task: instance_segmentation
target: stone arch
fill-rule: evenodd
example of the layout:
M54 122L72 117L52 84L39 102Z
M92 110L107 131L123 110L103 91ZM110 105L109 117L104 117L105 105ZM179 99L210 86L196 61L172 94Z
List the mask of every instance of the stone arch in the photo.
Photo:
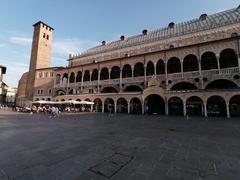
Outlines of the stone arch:
M102 112L102 100L99 98L95 98L97 99L94 99L93 103L94 102L93 110L96 112Z
M65 95L66 94L64 90L57 90L55 94L61 96L61 95Z
M58 74L56 76L56 84L60 84L61 80L61 76L62 75Z
M115 108L114 101L112 98L107 98L106 100L105 98L104 105L104 112L108 112L112 113L115 112Z
M122 72L122 78L125 78L132 77L132 70L130 65L129 64L125 64L123 67Z
M180 59L176 57L173 57L169 59L167 63L167 70L168 74L176 73L180 73L181 71L181 64Z
M112 67L110 75L110 79L119 79L120 77L120 67L116 66Z
M158 60L156 67L156 74L165 74L165 66L164 61L160 59L161 60Z
M142 104L140 99L136 97L133 97L130 101L130 113L135 114L142 114Z
M177 83L171 87L171 90L194 90L198 89L194 84L187 82L179 82Z
M233 82L229 80L225 79L217 79L219 80L215 80L211 82L207 85L205 89L234 89L238 88L237 84L236 84Z
M154 69L154 65L152 61L150 61L147 63L146 74L148 76L154 75L155 70Z
M144 67L143 63L142 63L138 62L140 63L135 64L134 69L134 77L144 76Z
M185 72L198 71L199 69L198 60L196 56L192 54L190 54L186 56L183 61L183 72Z
M238 67L238 59L237 55L233 49L227 48L229 49L225 49L221 51L219 60L220 68L225 68Z
M165 114L165 103L163 98L159 95L155 94L151 94L146 97L144 101L145 101L145 113L152 114Z
M118 93L118 90L115 88L111 86L107 86L109 87L104 87L101 92L102 93Z
M128 113L128 103L126 99L124 98L119 98L117 101L117 112L120 113Z
M70 89L69 94L72 95L74 94L74 89Z
M105 67L101 69L100 78L100 80L105 80L109 79L109 73L108 68Z
M73 71L70 75L69 82L71 83L75 83L75 73Z
M98 80L98 70L96 69L94 69L91 76L91 80L94 81Z
M142 88L138 87L140 86L134 85L130 85L126 87L125 86L124 92L139 92L143 91Z
M64 73L62 79L63 84L66 85L68 81L68 74L66 73Z
M81 82L82 78L82 72L80 71L77 72L76 82Z
M89 70L85 70L84 73L83 80L84 82L89 81L90 81L90 71Z
M236 96L232 96L229 102L229 107L230 115L233 117L239 117L240 115L240 95L234 95Z
M218 69L218 64L216 56L213 52L207 51L209 52L204 52L206 53L202 54L201 59L201 69L203 70Z
M221 97L216 95L217 96L212 96L208 98L207 103L207 112L208 116L226 116L226 104L224 98Z
M171 98L168 100L168 107L169 115L183 115L183 102L181 98L175 96Z
M186 101L186 110L188 115L195 116L203 116L204 114L204 105L203 101L200 97L196 96L193 96L189 97Z

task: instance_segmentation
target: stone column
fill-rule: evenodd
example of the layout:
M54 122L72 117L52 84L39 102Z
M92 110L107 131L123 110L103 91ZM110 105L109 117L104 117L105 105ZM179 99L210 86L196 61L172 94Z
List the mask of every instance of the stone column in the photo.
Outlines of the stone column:
M201 59L198 59L198 61L199 72L200 78L201 88L202 90L204 86L203 83L202 71L201 66Z
M143 100L142 102L142 114L146 113L145 112L145 105Z
M111 73L111 70L110 72L108 68L108 72L109 76L108 78L110 83L110 79L111 75L110 77Z
M168 102L166 96L165 99L165 114L168 115Z
M130 114L130 102L128 102L128 108L127 106L128 110L128 114Z
M114 113L118 112L117 111L117 102L114 102Z
M186 101L183 101L183 111L185 117L187 113L186 105Z
M220 61L219 63L220 55L218 54L216 54L217 62L219 74L220 74L221 70L220 72Z
M83 84L84 72L82 71L81 84L81 92L83 89Z
M134 76L134 66L133 65L131 66L132 72L132 79Z
M231 118L230 113L229 107L229 103L227 103L226 106L227 114L227 118Z
M156 73L157 69L156 68L157 64L158 63L154 62L154 76L156 79L157 71Z
M180 59L181 69L182 78L184 78L183 65L183 63Z
M168 63L164 62L165 70L165 75L166 83L165 81L166 85L166 89L169 90L168 85L168 76L167 72L168 74L167 69L167 64Z
M207 117L208 117L207 112L207 104L208 103L204 102L204 116Z
M92 80L92 71L90 71L90 83Z
M119 83L120 92L122 92L122 66L120 69L120 81L119 79L120 85Z
M68 73L67 84L67 94L69 94L69 87L70 77Z
M104 103L103 101L102 108L102 113L104 113Z
M146 81L147 83L146 75L147 77L146 72L147 66L148 65L144 64L144 86L146 89Z
M101 72L102 71L98 70L98 79L97 86L98 90L97 88L98 94L100 91L99 85L100 83L100 76Z

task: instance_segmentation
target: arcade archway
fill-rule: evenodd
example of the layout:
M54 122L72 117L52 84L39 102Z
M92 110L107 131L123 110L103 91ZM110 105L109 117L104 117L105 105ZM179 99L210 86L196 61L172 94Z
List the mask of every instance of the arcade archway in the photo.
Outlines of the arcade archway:
M165 114L165 104L164 100L161 96L154 94L150 95L145 99L145 113L152 114Z
M222 97L218 96L214 96L210 97L207 101L207 112L208 116L226 116L226 105L225 101Z
M229 105L230 115L234 117L237 117L235 116L239 117L240 115L240 95L237 95L233 96L230 100Z
M188 98L186 102L186 109L188 114L192 116L203 116L204 114L204 105L202 99L196 96L191 96L193 97Z
M117 101L117 112L120 113L127 113L128 111L128 105L127 100L123 98L119 98Z
M168 103L168 107L169 115L183 115L183 101L178 97L173 97L169 99Z

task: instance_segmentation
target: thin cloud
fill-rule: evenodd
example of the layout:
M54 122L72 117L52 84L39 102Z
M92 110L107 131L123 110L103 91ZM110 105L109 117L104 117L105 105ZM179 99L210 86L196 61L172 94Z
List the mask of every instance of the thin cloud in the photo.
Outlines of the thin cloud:
M31 44L32 40L33 39L25 37L21 37L13 36L15 37L10 37L9 40L11 43L24 46L27 46Z

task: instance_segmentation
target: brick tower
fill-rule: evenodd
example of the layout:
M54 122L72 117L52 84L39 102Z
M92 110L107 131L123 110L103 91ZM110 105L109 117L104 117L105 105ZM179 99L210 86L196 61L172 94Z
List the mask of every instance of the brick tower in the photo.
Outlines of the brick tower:
M51 64L51 59L52 39L52 34L54 29L46 24L40 21L32 25L34 26L34 28L31 53L30 64L29 68L28 77L26 88L26 96L28 100L32 100L32 99L34 95L34 90L36 74L36 70L39 69L45 68L49 68Z

